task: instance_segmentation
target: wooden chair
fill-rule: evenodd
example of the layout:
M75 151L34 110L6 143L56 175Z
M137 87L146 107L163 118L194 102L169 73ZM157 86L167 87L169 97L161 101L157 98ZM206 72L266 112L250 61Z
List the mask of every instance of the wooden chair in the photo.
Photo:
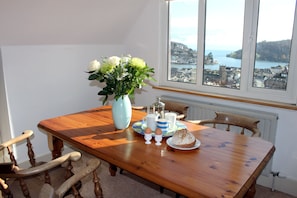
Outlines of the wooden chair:
M88 160L86 167L80 167L80 170L75 174L69 178L64 182L55 190L54 187L47 183L43 185L39 194L39 198L60 198L64 197L66 193L70 190L72 190L72 193L75 198L82 198L78 189L74 186L79 182L85 177L92 174L93 176L93 181L95 186L94 189L94 193L96 198L103 198L102 190L99 181L99 179L96 172L97 168L100 166L101 162L100 160L96 158L91 158L93 159Z
M202 120L197 121L189 120L189 122L195 123L201 125L210 125L214 128L219 128L224 130L229 131L237 132L243 135L246 135L254 137L260 137L261 134L259 129L257 125L260 121L260 120L246 116L234 114L233 113L221 112L216 112L216 117L212 119Z
M187 117L187 111L189 107L187 104L182 103L169 100L163 100L161 101L165 103L165 110L170 111L168 112L173 112L177 113L177 119L180 120L185 120Z
M9 177L9 179L13 178L17 178L24 193L25 197L30 197L30 194L28 190L27 186L22 177L17 177L14 173L13 167L18 167L18 164L14 155L12 146L17 144L18 143L27 141L27 145L29 161L31 166L34 167L36 166L36 160L35 162L34 152L32 148L32 145L30 141L30 137L33 135L33 131L29 130L28 130L24 132L19 136L15 138L9 140L5 142L0 145L0 149L3 153L4 155L6 148L11 162L9 163L1 163L1 169L0 176L2 180L1 191L9 197L11 197L12 196L10 191L6 183L5 182Z
M34 189L34 193L36 192L35 188L39 188L45 184L41 191L41 197L45 197L46 192L53 197L55 197L53 190L49 191L54 186L60 186L63 181L67 180L56 192L58 198L65 193L65 188L71 188L75 197L80 197L78 190L75 190L75 186L72 184L78 184L80 179L93 171L93 180L95 184L95 191L96 197L103 197L98 177L95 170L100 164L100 160L96 159L92 159L88 164L87 168L81 170L78 175L73 175L72 170L72 162L78 161L81 157L80 152L71 152L48 162L43 162L37 163L35 159L32 145L29 138L33 135L33 131L27 129L23 134L6 142L5 142L0 145L0 151L7 149L11 162L5 163L0 163L1 167L0 174L0 188L5 197L13 197L13 192L17 191L12 189L17 187L14 181L19 181L23 196L27 198L33 197L37 197L37 194L30 194L31 183ZM30 168L23 168L19 166L13 153L12 146L24 141L27 141L28 154L30 163ZM52 179L59 181L59 184L53 184ZM43 174L44 174L44 179L40 179ZM66 164L66 168L61 166ZM21 195L17 195L19 198Z
M189 107L187 104L184 104L182 103L169 100L162 100L163 103L165 103L165 111L172 112L178 113L177 114L177 119L180 120L185 120L187 117L187 111ZM147 111L147 107L141 106L133 106L132 108L136 110L138 110Z

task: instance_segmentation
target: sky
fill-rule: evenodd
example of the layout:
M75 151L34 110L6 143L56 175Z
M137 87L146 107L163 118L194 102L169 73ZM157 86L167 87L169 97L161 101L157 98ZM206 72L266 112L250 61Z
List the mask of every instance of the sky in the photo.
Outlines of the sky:
M242 42L244 15L245 0L207 0L207 9L206 40L205 44L207 49L229 49L236 50L241 49ZM264 40L269 41L274 41L278 40L291 39L295 4L295 0L261 0L260 5L260 15L258 23L259 24L258 37L257 41L259 42ZM171 34L171 39L174 41L183 43L187 45L192 49L196 49L197 37L198 15L197 17L198 4L198 0L176 0L171 2L171 14L171 27L174 33Z

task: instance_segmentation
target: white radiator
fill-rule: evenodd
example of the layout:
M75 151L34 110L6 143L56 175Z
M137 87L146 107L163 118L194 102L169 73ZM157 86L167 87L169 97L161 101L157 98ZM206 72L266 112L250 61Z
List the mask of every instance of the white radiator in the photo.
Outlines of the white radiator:
M231 106L227 106L219 104L210 103L198 101L190 100L184 98L180 98L168 96L161 96L162 99L166 100L170 100L180 102L189 105L187 119L190 120L198 120L214 118L216 111L224 112L228 112L247 116L259 119L258 127L261 132L261 138L275 144L275 140L277 124L278 116L276 113L267 112L249 109L240 108ZM270 174L272 166L272 159L270 161L262 172L262 175L267 176Z

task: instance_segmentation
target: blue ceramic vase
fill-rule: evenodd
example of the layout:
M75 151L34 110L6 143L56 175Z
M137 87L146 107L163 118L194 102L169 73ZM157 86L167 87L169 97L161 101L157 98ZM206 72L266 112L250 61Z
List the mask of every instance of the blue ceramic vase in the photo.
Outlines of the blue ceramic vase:
M117 128L115 129L124 129L128 127L130 123L132 115L132 111L131 102L127 94L118 99L113 101L112 106L112 115L115 127Z

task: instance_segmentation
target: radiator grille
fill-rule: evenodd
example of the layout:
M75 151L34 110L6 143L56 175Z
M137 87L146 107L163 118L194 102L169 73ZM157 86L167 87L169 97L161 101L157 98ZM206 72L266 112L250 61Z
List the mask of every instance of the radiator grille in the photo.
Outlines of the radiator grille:
M215 111L228 112L248 116L256 118L260 120L258 124L258 128L260 129L261 133L261 138L275 144L275 138L277 125L278 115L275 113L261 111L249 109L240 108L231 106L227 106L219 104L210 103L192 100L187 100L187 99L168 96L162 96L161 98L165 100L170 100L184 103L189 105L187 120L197 120L215 118ZM272 166L272 159L270 161L262 172L262 175L267 176L270 174Z

